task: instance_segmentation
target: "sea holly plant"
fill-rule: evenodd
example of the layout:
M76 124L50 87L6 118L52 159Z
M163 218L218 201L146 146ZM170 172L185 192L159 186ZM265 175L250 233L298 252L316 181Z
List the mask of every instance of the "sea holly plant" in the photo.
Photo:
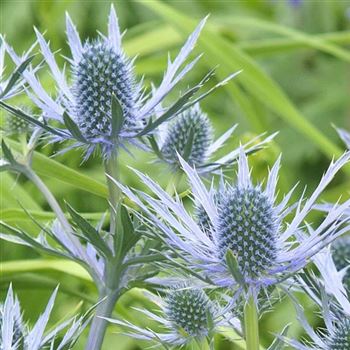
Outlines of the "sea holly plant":
M171 348L179 346L198 344L201 349L213 349L214 334L220 332L220 328L228 327L240 329L239 320L224 307L221 307L218 303L211 300L202 288L194 287L184 284L180 284L167 289L163 297L148 293L149 299L153 301L161 311L161 314L148 311L144 309L137 310L152 320L156 321L161 327L162 331L158 332L148 329L144 329L129 322L123 320L113 319L108 319L109 322L122 326L126 330L126 334L137 339L152 341L157 344L161 344L164 348Z
M71 349L78 339L80 335L91 319L91 310L84 315L79 317L73 317L61 322L53 329L48 329L48 323L54 304L58 289L56 288L49 300L47 306L34 325L30 327L22 320L24 319L18 298L14 294L10 284L4 304L0 304L0 348L3 350L16 350L14 349L33 350L49 349L66 350Z
M329 338L334 340L337 331L344 328L336 312L341 306L348 318L349 310L345 281L348 269L347 234L349 230L350 199L345 198L341 203L322 205L316 203L334 177L350 160L349 151L333 160L309 198L303 193L297 201L294 186L282 199L278 193L278 180L281 158L269 169L266 182L254 182L247 158L266 147L275 135L260 135L234 149L222 149L236 128L236 124L214 141L211 122L198 103L239 74L235 72L209 89L204 86L214 75L213 69L178 95L175 90L196 66L201 56L190 57L206 21L202 20L185 42L175 59L169 58L166 70L159 84L146 84L134 74L135 60L124 54L117 16L112 5L108 18L107 34L100 34L95 38L82 41L68 13L66 19L66 32L72 57L65 58L65 67L58 67L56 57L45 37L35 28L36 42L24 55L19 55L1 36L0 59L0 106L7 112L1 148L0 170L12 172L29 180L43 196L54 215L54 219L44 224L27 208L22 208L37 229L37 234L27 232L20 226L1 221L0 238L36 249L40 253L74 261L88 272L99 293L89 326L90 314L63 322L53 331L45 332L57 290L52 296L45 311L32 329L22 323L24 318L11 288L1 309L1 350L28 349L69 349L73 347L83 329L89 327L86 350L98 350L102 348L107 325L112 322L127 331L129 336L153 342L166 348L191 347L196 344L200 349L215 349L215 334L221 333L222 327L234 330L234 337L242 339L247 350L261 350L258 321L261 314L272 309L274 292L292 297L293 290L302 290L324 310ZM69 203L61 203L32 167L34 151L38 145L54 144L58 154L82 148L81 162L88 161L94 153L106 176L108 212L93 223ZM121 152L126 151L133 156L133 146L152 154L153 158L166 164L173 174L187 177L190 189L178 195L175 176L165 190L146 175L135 169L139 182L146 190L132 189L122 183L120 173ZM134 287L148 289L147 295L159 307L155 312L144 309L138 310L158 326L145 329L113 313L120 297ZM311 261L320 273L319 288L311 288L303 278ZM56 90L53 94L41 84L40 72L45 70L53 77ZM272 343L268 350L283 349L288 327ZM4 57L7 52L15 65L13 72L4 78ZM317 340L311 335L317 347L325 345L343 350L348 344ZM30 100L33 105L21 107L14 102L19 93ZM308 217L315 212L322 217L311 224ZM12 147L14 135L19 138L22 147ZM348 135L341 129L340 134L346 143ZM237 174L234 181L230 176L234 170ZM307 333L312 328L304 322Z
M183 172L177 154L179 154L190 166L195 166L197 170L201 175L210 174L229 166L237 160L239 155L239 148L235 149L221 157L215 157L215 153L219 150L232 135L238 125L236 124L214 141L213 135L214 131L209 116L205 114L198 103L193 106L180 113L178 117L160 126L156 135L150 135L149 140L150 144L160 161L166 163L172 172ZM261 149L277 135L274 134L260 141L264 135L260 135L254 138L242 146L247 154L253 153ZM162 116L158 115L159 119Z
M206 19L202 20L186 42L173 62L169 57L167 69L159 86L150 95L133 74L133 62L124 53L121 46L121 36L115 11L112 5L108 21L108 35L82 43L76 29L68 15L66 19L68 41L73 57L66 60L71 69L70 83L56 62L55 58L42 34L36 30L37 42L44 60L39 66L33 67L29 58L18 56L9 44L2 42L17 67L9 80L5 82L0 105L14 117L12 125L19 125L18 118L34 126L32 134L20 153L14 153L3 139L1 170L20 173L33 183L42 194L57 217L53 222L43 226L32 217L41 233L35 237L2 221L2 238L20 244L30 246L43 253L73 260L81 265L89 272L99 292L99 299L86 347L88 349L99 349L102 345L107 324L104 318L110 316L117 301L123 293L135 286L147 286L147 279L155 275L159 269L156 265L143 265L164 258L156 252L161 250L162 242L141 234L143 224L136 216L132 217L123 205L120 191L112 184L111 179L118 179L118 155L122 149L127 149L127 143L143 147L144 143L141 138L151 133L164 122L176 116L199 101L232 78L234 74L200 95L196 94L214 74L212 70L194 86L188 89L170 107L161 107L163 113L154 120L153 115L155 110L174 88L195 65L201 56L197 57L189 63L184 64L195 44ZM104 229L105 223L102 217L99 226L94 227L67 203L66 207L69 217L46 185L31 167L34 148L38 143L69 142L64 152L76 147L84 147L86 160L95 150L100 153L107 177L109 208L109 229ZM40 111L40 117L34 117L21 108L11 106L6 100L10 93L14 95L22 88ZM54 98L41 85L37 73L46 63L57 85L57 93Z
M122 35L119 29L117 16L112 5L108 21L108 36L100 34L98 38L82 43L78 33L68 14L66 18L66 30L72 57L67 59L71 72L71 83L68 82L64 72L60 70L47 42L39 31L35 30L42 55L54 78L59 92L56 98L52 98L43 88L36 74L36 69L30 67L23 71L23 76L30 87L27 91L33 102L41 109L46 121L53 120L64 124L62 128L49 126L43 122L35 121L27 114L2 102L1 105L10 112L38 125L51 134L53 141L73 140L71 147L83 147L86 151L86 159L98 148L105 160L114 159L117 148L127 148L126 143L142 146L138 138L150 133L163 122L200 100L233 77L233 75L206 92L194 98L196 94L213 75L212 70L200 80L198 84L188 89L171 106L162 108L162 115L153 122L152 117L159 105L194 66L201 57L198 56L188 63L184 64L192 50L207 19L202 20L187 40L177 56L173 61L169 58L167 69L160 84L151 94L147 93L142 81L137 81L133 71L134 60L127 57L122 48ZM22 60L8 44L6 49L17 66Z
M313 209L314 203L336 174L350 159L349 151L331 164L309 199L302 197L293 206L288 204L294 188L278 203L276 203L276 191L280 161L279 157L270 172L265 188L260 184L253 184L246 155L241 147L239 158L236 183L226 183L221 186L219 195L212 185L208 190L196 170L180 157L179 159L190 183L192 195L203 209L201 214L206 216L210 224L204 230L197 217L190 214L177 195L173 198L156 183L145 175L135 170L140 179L156 197L152 197L141 191L136 192L115 181L115 185L144 211L148 225L157 227L159 231L154 231L164 243L180 257L187 272L194 271L212 285L233 290L235 299L242 297L246 301L244 311L244 325L247 348L254 350L259 348L257 295L261 290L273 285L278 285L305 267L307 261L344 232L343 224L348 226L348 219L344 214L349 207L350 200L335 206L329 211L321 223L317 225L307 239L297 242L298 232L304 228L306 218ZM286 223L287 216L292 219ZM169 262L173 258L168 256Z
M314 330L309 323L302 307L297 299L291 296L296 310L299 323L304 329L311 341L301 342L297 340L282 336L283 341L294 349L301 350L311 350L315 349L324 350L344 350L349 349L350 343L350 304L348 299L339 300L334 298L337 292L332 295L327 294L322 281L313 274L309 274L302 276L299 280L300 286L315 303L320 310L321 315L325 325L324 329ZM340 285L334 284L333 290L337 289Z

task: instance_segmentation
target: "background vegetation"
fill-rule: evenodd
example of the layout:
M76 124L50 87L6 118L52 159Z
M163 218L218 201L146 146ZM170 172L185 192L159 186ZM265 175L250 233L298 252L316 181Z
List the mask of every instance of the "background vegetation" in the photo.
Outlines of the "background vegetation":
M210 13L209 22L195 51L204 55L198 68L188 79L194 81L210 67L218 65L218 80L239 69L243 69L239 77L203 102L202 107L210 116L218 135L235 123L239 123L239 128L226 150L236 146L239 142L262 132L281 131L271 148L252 157L256 176L261 179L266 175L266 169L279 153L283 152L283 170L281 178L281 191L300 180L299 192L306 183L312 189L332 157L341 153L343 147L331 124L350 130L349 68L350 56L350 1L271 0L219 1L194 0L188 1L136 2L124 0L115 2L121 26L128 29L124 38L126 52L132 56L138 55L136 63L137 75L146 75L146 81L158 81L166 65L167 52L174 53L200 18ZM96 300L96 292L84 271L70 262L37 255L33 250L1 242L1 268L0 287L2 300L11 280L19 295L27 320L35 320L54 287L59 283L60 291L52 323L77 311L88 308ZM34 40L33 25L45 32L53 49L60 49L61 64L69 53L66 43L64 13L68 10L83 39L95 37L96 29L102 32L106 30L110 1L3 1L1 3L1 31L18 52L27 49ZM80 151L76 151L50 158L57 151L59 146L47 146L41 148L35 158L34 167L61 202L65 200L94 221L107 209L103 170L97 157L81 165ZM35 233L38 229L23 212L22 205L44 224L53 218L46 203L30 182L7 174L1 174L1 219ZM141 169L166 186L169 177L166 169L160 164L154 163L150 155L135 150L133 157L123 153L122 181L137 186L136 180L127 168L128 165ZM268 344L272 337L271 332L279 332L283 325L294 320L294 310L288 302L282 301L274 312L265 315L261 324L263 341ZM145 304L141 291L133 291L122 298L118 312L131 321L136 319L139 324L148 324L130 307ZM104 349L144 349L148 344L136 342L116 333L117 327L110 327ZM335 200L350 189L350 170L348 166L337 178L322 199ZM302 336L299 326L295 321L290 333L297 337ZM47 72L41 77L49 89L53 82ZM229 344L219 339L217 348L230 349ZM19 146L13 138L12 147ZM83 339L77 349L83 349ZM22 97L19 103L27 104ZM311 311L312 305L305 305ZM7 117L2 113L2 121Z

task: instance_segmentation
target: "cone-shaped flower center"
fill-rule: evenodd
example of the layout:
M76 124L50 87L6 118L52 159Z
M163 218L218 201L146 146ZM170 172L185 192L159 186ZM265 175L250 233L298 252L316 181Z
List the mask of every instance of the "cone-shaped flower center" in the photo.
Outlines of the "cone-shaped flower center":
M273 208L265 194L258 188L246 188L232 187L222 196L218 210L218 220L215 232L219 245L219 256L224 259L227 249L231 249L237 258L240 269L245 277L254 278L258 277L271 267L275 260L277 252L276 241L277 226Z
M168 320L172 322L175 328L181 332L183 330L189 335L193 337L201 337L207 335L208 331L208 316L212 314L212 303L206 294L200 289L182 289L184 288L170 291L166 299L166 315Z
M74 71L75 75L74 89L76 100L75 113L77 122L84 136L88 139L107 137L111 136L111 101L113 93L117 98L122 106L126 123L132 123L135 107L135 82L131 71L130 64L124 56L115 52L113 48L102 42L91 43L86 44L81 60L76 66Z
M333 260L338 271L349 266L350 264L350 237L339 237L332 245L332 254ZM350 293L350 269L347 269L347 270L343 279L343 282L345 286L348 290Z
M333 334L330 339L329 344L329 349L336 350L349 350L350 348L350 319L346 319L339 323L338 323Z
M161 151L166 160L170 163L177 163L177 152L183 157L185 158L190 165L202 165L205 161L208 149L212 136L212 129L207 115L203 113L197 105L180 114L169 127Z

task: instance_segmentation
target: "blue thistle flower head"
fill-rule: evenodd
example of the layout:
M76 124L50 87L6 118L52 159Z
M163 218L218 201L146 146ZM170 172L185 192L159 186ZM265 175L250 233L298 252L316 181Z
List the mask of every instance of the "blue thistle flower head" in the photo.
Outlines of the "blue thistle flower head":
M240 324L238 319L228 312L228 308L221 307L220 305L212 301L201 288L190 286L185 283L180 283L166 291L164 297L159 297L152 294L148 293L150 299L160 308L160 312L154 313L147 310L139 310L154 321L160 324L161 333L139 327L126 321L117 319L108 319L109 322L119 325L128 330L127 335L138 339L149 340L172 347L177 346L182 346L189 344L193 341L199 343L206 338L211 340L213 334L228 326L240 330Z
M68 15L66 19L67 36L72 55L68 60L72 73L72 82L68 81L63 70L59 68L48 44L41 33L36 29L37 40L42 53L56 83L59 93L54 99L45 91L36 75L35 69L29 67L23 71L23 75L30 88L27 93L48 121L52 119L60 122L66 128L56 128L45 123L41 123L41 127L53 135L52 141L71 140L75 141L68 149L74 147L83 147L86 151L86 158L90 156L95 149L99 149L106 160L121 147L126 149L126 142L145 148L145 143L140 138L146 135L152 134L161 123L191 107L206 94L195 97L190 94L183 93L188 98L180 97L171 107L162 107L161 103L175 87L196 64L200 55L185 65L185 62L193 49L206 20L202 20L187 40L174 61L169 60L167 69L159 86L155 88L152 94L148 94L141 81L137 81L133 67L133 61L125 55L122 46L122 35L119 29L118 21L113 5L111 7L108 23L108 35L100 35L98 39L82 42L74 25ZM7 45L7 50L16 65L20 65L21 60L11 47ZM212 76L214 72L210 72L193 88L199 90ZM17 110L3 104L4 108L20 115L24 118L31 120L30 116L24 116ZM236 75L233 74L217 85L210 92L221 86ZM157 110L161 112L161 121L151 119ZM192 157L194 161L205 156L199 153ZM195 148L194 152L201 152Z
M242 273L248 277L253 278L257 278L262 276L268 272L275 264L278 253L278 213L274 208L273 203L260 186L254 187L252 186L246 187L237 186L230 186L222 196L218 209L217 223L215 229L217 238L219 258L224 259L229 248L237 258L239 267Z
M158 131L158 136L156 153L161 160L169 165L172 172L181 171L181 165L178 158L179 155L192 166L196 168L199 173L203 174L216 173L222 168L229 166L238 159L239 153L239 147L221 157L216 158L215 154L232 135L237 127L237 124L233 126L216 140L213 137L213 129L212 124L207 114L205 114L198 103L184 111L167 123L162 124ZM274 138L275 134L269 136L264 139L262 134L251 140L242 146L246 153L253 153L261 149ZM158 118L162 115L158 112Z
M345 318L336 324L333 333L329 338L328 343L329 349L336 350L345 350L350 349L350 318Z
M122 129L136 127L136 114L138 107L138 101L140 97L140 87L136 82L132 67L131 61L121 52L116 51L108 41L98 40L91 43L87 41L82 50L80 60L72 67L74 75L73 92L75 99L75 104L73 108L76 122L86 139L92 141L100 138L111 139L119 135L112 135L112 116L111 103L113 95L117 98L122 107L124 118Z
M183 170L188 177L196 208L193 215L176 196L172 198L153 181L142 173L135 171L144 184L155 194L156 199L142 192L136 193L116 181L115 183L124 193L144 211L145 215L143 219L150 227L160 229L154 233L161 236L163 241L184 258L184 264L189 264L197 277L202 276L204 281L220 287L236 287L239 292L247 290L257 296L260 289L277 284L306 265L308 261L350 227L349 218L344 215L350 206L350 200L332 207L319 225L309 231L310 225L305 225L305 219L313 209L316 200L331 181L335 175L350 159L350 152L346 153L336 161L332 162L310 199L301 198L296 205L289 206L288 203L293 193L293 187L281 201L276 203L276 196L280 158L276 162L269 172L268 179L265 188L260 184L255 185L251 180L249 165L244 151L241 147L238 162L237 179L235 183L226 183L216 190L214 184L208 190L196 170L179 157ZM232 271L233 262L228 259L231 253L236 260L238 271Z
M212 140L212 127L209 119L207 115L203 113L198 104L197 104L183 112L172 121L167 128L165 138L161 148L161 152L165 160L175 168L179 168L180 166L177 155L178 152L183 157L187 159L188 163L194 166L201 166L206 162L210 145Z
M169 291L165 299L165 316L171 323L174 329L176 329L180 334L184 331L188 336L199 339L208 335L209 329L210 319L214 319L214 305L202 289L196 288L191 288L180 286Z
M9 115L11 114L7 115L5 121L4 130L7 135L15 135L26 134L30 133L33 129L33 126L27 121L15 115ZM30 113L29 109L23 106L22 110L28 112L26 113Z

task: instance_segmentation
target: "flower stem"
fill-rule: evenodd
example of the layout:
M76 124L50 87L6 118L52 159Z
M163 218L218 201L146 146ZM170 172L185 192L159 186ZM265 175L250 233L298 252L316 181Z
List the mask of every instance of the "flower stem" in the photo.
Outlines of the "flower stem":
M91 260L84 250L83 247L76 236L74 236L72 228L64 213L56 199L49 189L38 175L29 167L25 167L22 172L28 179L32 181L45 198L48 203L55 214L57 218L61 225L67 239L74 248L78 255L79 259L86 262L87 265L85 267L93 266L93 261L89 261ZM93 268L88 268L88 270L91 275L97 283L100 279L96 273Z
M99 302L100 303L97 308L91 325L87 344L86 345L86 350L97 350L101 349L103 341L105 336L107 325L107 321L103 317L111 317L115 305L120 294L112 291L108 292L104 291L100 293Z
M105 164L105 169L106 175L106 180L108 188L109 197L108 197L110 208L110 232L112 235L115 234L116 222L116 217L117 207L121 197L121 193L117 186L113 183L112 179L119 180L118 167L118 160L117 156L114 152L111 157Z
M26 168L25 174L36 186L45 198L52 209L56 215L63 229L68 233L68 232L72 232L72 229L65 215L57 201L51 192L45 184L41 179L30 167ZM74 237L73 235L72 238Z
M259 350L259 335L258 316L258 312L256 304L253 296L250 296L245 306L244 311L244 326L246 345L246 350Z
M107 321L103 318L107 318L111 316L118 298L120 297L119 289L120 271L119 271L121 263L116 257L105 260L104 277L104 282L105 287L100 287L99 304L97 308L91 325L87 343L85 349L88 350L100 350L104 341L107 325ZM117 234L116 230L117 218L117 210L118 206L121 201L121 192L112 180L118 180L118 161L117 154L113 153L111 157L105 162L105 166L106 180L108 188L108 197L110 209L110 238Z

